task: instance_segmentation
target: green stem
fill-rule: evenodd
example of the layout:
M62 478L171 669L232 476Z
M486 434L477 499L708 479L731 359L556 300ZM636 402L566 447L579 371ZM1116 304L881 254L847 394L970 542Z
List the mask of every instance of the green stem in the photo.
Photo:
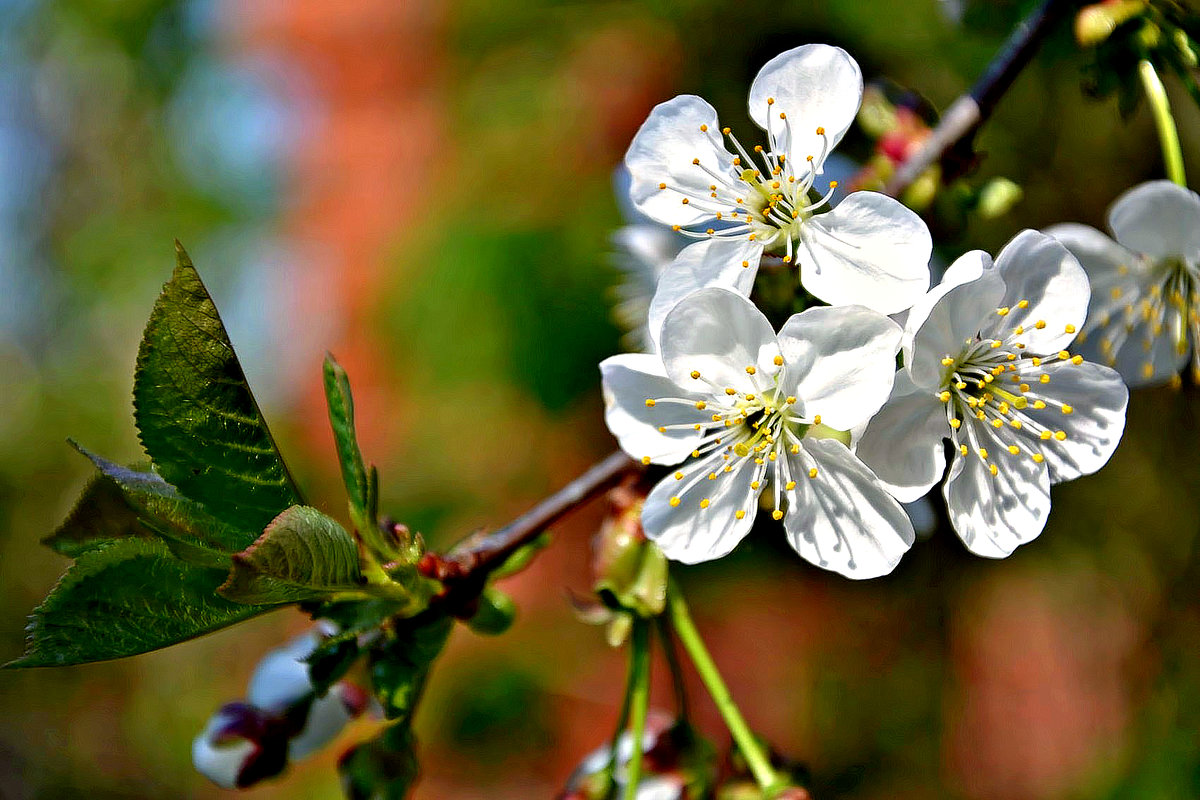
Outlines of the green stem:
M686 724L689 720L689 711L686 684L682 668L675 645L675 638L669 621L666 616L659 615L656 619L658 631L671 675L676 698L679 719Z
M751 731L732 698L729 691L702 640L691 618L679 586L673 579L669 585L667 598L668 612L674 629L723 718L735 743L745 759L757 783L766 793L780 787L780 781L770 763L769 757Z
M609 799L615 796L615 782L614 777L620 738L627 728L629 717L632 697L637 676L637 657L631 644L625 692L623 698L617 722L610 744L608 761L604 771L607 779L605 785L604 798Z
M624 796L625 800L636 800L637 791L640 780L643 756L643 745L649 700L650 658L649 623L643 620L637 620L634 625L631 642L633 663L632 690L630 694L630 718L631 753L627 771L627 779Z
M1186 180L1181 147L1176 127L1164 86L1150 61L1144 59L1139 62L1138 68L1143 87L1152 112L1161 145L1167 177L1178 185L1186 187Z

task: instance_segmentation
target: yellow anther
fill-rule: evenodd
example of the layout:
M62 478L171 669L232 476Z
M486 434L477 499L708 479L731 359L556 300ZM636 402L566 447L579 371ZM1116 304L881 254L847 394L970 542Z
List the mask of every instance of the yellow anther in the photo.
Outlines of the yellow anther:
M700 128L701 132L707 132L709 127L705 124L701 124Z
M1040 439L1044 440L1048 440L1052 438L1053 435L1049 430L1045 430L1040 433Z
M710 500L707 498L705 498L700 501L699 505L701 509L707 509L710 504Z
M658 186L659 190L664 190L667 188L667 184L664 182L660 182Z
M780 112L779 114L779 118L782 119L786 119L786 113L784 112Z
M806 155L806 161L811 162L815 159L814 158L812 155L808 155L807 157Z
M678 472L674 473L674 477L678 482L678 480L682 480L684 477L684 473L677 471Z
M825 135L825 129L822 127L817 127L816 130L816 135Z
M984 448L980 447L978 451L980 457L986 460L988 457L988 451Z
M785 485L785 491L789 491L793 490L796 486L796 482L794 481L788 481Z
M1142 366L1141 370L1143 377L1148 378L1152 377L1154 369L1152 362L1146 361Z
M955 384L955 388L959 390L962 390L967 388L967 384L961 381Z
M683 198L681 202L682 202L683 205L688 205L690 201L689 200L688 198Z
M697 370L693 370L692 372L691 370L690 377L693 379L698 379L701 377L701 373Z
M709 229L706 229L706 234L711 235L715 234L715 229L711 228L707 228Z
M736 389L730 387L725 388L725 393L730 396L736 395L737 393Z
M1081 355L1076 355L1071 358L1071 363L1074 365L1078 365L1082 364L1084 360Z
M1076 333L1076 327L1072 324L1067 324L1064 329L1065 333L1070 334Z
M1073 413L1073 406L1065 404L1060 408L1063 414L1069 414Z
M793 454L799 454L801 448L799 444L793 444L790 451Z
M727 473L732 472L733 466L728 464L724 467L723 471ZM727 455L726 458L728 458Z
M961 420L957 418L953 418L949 420L949 424L952 428L956 430L960 428L961 424Z
M675 232L680 232L681 230L681 226L676 224L677 225L672 225L672 230Z
M1044 456L1040 453L1034 453L1032 456L1032 460L1036 463L1042 463L1044 460Z
M764 148L760 145L756 145L754 148L754 152L758 153L762 153ZM759 173L756 172L756 178Z
M992 420L992 424L994 428L999 428L1003 427L1004 423L1002 419L997 418Z
M1059 360L1069 360L1071 356L1069 352L1065 350L1061 350L1058 354Z
M1033 408L1036 410L1042 410L1046 408L1045 402L1041 400L1036 400L1033 404Z
M1023 425L1020 419L1014 419L1009 422L1011 427L1018 430L1022 429Z
M1123 290L1119 287L1114 287L1111 291L1111 297L1114 299L1120 299L1123 294Z
M781 510L775 509L772 513L772 518L777 521L783 518L784 514Z
M939 394L939 399L944 403L948 403L951 398L951 393L948 391L944 391Z
M669 505L672 507L678 507L681 501L678 496L672 496L669 501Z
M751 482L750 486L752 490L757 490L760 486L760 482L756 480Z
M735 517L737 520L741 520L745 518L746 514L745 510L738 509L740 510L735 511Z
M1017 359L1017 355L1010 352L1007 356L1007 360L1010 361L1014 361Z
M750 265L748 260L744 260L742 263L742 267L747 269Z
M1015 455L1019 454L1020 450L1019 446L1013 445L1008 446L1008 450L1010 454Z
M986 383L993 383L995 375L989 373L983 376L983 381Z
M1057 441L1063 441L1067 439L1067 432L1060 430L1055 432L1054 436Z
M784 360L781 355L776 355L773 359L773 363L777 366L783 366Z
M721 421L723 415L715 413L710 416L711 421L716 422Z
M963 457L969 455L969 449L966 444L960 444L960 451Z
M1039 330L1046 328L1046 322L1043 320L1039 320L1035 322L1034 327Z
M1014 334L1019 335L1023 334L1024 330L1024 326L1017 326L1014 330Z
M822 418L820 414L816 414L813 419L813 425L822 425Z
M1017 307L1021 309L1027 308L1029 304L1029 300L1022 300L1017 303Z
M1000 316L1005 316L1009 313L1010 309L1009 307L1003 307L996 309L996 314Z
M695 408L698 410L702 410L706 409L707 405L706 401L700 400L695 403Z
M941 364L944 366L950 366L955 363L955 359L948 356L941 359Z
M756 366L750 365L745 368L745 372L749 375L753 375L756 374Z
M716 480L718 476L716 472L712 472L707 476L708 480Z
M642 464L645 465L649 465L651 462L651 458L648 456L643 456L641 459Z
M648 407L653 407L656 405L656 401L653 399L649 398L645 400L645 405Z
M661 434L666 432L666 428L664 426L660 426L659 425L658 430Z
M815 479L818 474L818 469L815 467L809 469L808 473L809 479Z
M998 469L997 465L993 464L989 464L989 470L992 476L996 476L998 473Z
M989 346L993 349L998 349L1003 343L999 340L992 340Z
M1042 374L1039 378L1039 383L1045 384L1050 382L1050 378L1049 374Z
M731 128L727 127L723 127L725 128L722 128L722 134L727 135L731 134Z
M761 458L754 458L754 463L761 466L765 463L763 459Z
M1026 383L1021 383L1018 388L1021 393L1025 393L1030 391L1030 385Z
M838 182L839 181L833 180L829 182L829 189L833 189L837 188L838 184Z
M1027 398L1023 397L1019 397L1014 400L1013 406L1019 410L1022 410L1027 407L1028 403Z
M788 395L785 402L788 404L792 404L796 403L797 399L795 396Z

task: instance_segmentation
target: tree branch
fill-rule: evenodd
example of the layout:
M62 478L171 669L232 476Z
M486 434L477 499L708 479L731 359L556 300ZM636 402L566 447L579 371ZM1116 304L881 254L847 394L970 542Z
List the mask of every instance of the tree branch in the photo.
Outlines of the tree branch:
M479 532L461 541L444 557L435 557L424 566L427 574L444 582L457 593L459 585L468 597L470 587L482 588L487 575L521 547L536 538L549 526L583 503L616 484L625 476L644 468L621 451L611 454L565 486L507 525L491 533Z
M929 167L944 160L970 142L980 127L991 115L999 101L1012 85L1018 75L1030 61L1035 51L1056 23L1078 4L1078 0L1045 0L1020 22L972 89L958 98L949 106L920 150L902 164L883 191L896 198Z

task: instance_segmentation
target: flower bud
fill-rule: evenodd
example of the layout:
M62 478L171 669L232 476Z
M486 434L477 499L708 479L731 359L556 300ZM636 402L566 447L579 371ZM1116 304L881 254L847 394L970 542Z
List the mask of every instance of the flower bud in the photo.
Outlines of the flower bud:
M475 612L467 621L468 626L475 632L486 635L498 635L508 630L511 626L516 615L516 604L508 595L493 587L487 587L480 595L478 605Z
M683 766L691 760L683 758L683 748L703 745L686 727L676 724L669 714L659 711L650 711L642 741L643 753L642 771L635 797L639 800L683 800L688 797L704 796L704 791L689 791L689 787L700 785L708 786L707 776L690 775ZM618 796L623 796L629 760L633 751L633 738L628 730L618 736L615 761L611 775L607 771L612 758L610 745L602 746L585 757L573 773L560 800L597 800L611 795L609 790L615 786L619 791Z
M1145 0L1107 0L1088 6L1079 11L1075 19L1075 38L1082 47L1093 47L1105 42L1117 27L1145 10L1147 5Z
M629 611L645 617L661 614L665 605L667 581L667 561L658 547L647 540L641 526L641 510L646 495L640 490L626 484L609 493L614 509L593 541L593 570L596 578L594 589L606 604L615 609Z
M1007 213L1018 203L1023 199L1023 190L1021 186L1007 178L997 177L989 181L984 185L979 194L977 210L984 219L991 219L999 217Z
M211 717L203 732L194 739L192 749L193 762L197 771L224 789L244 788L279 774L287 765L287 733L270 715L251 705L239 702L225 705Z
M303 727L288 743L288 755L291 760L300 760L318 751L339 735L346 725L364 712L369 703L369 697L361 688L346 682L341 682L332 686L325 696L313 700L306 716Z
M313 690L306 658L310 656L320 641L320 634L316 631L311 631L294 639L285 645L269 652L262 658L251 677L247 691L248 702L269 712L278 713L308 699Z

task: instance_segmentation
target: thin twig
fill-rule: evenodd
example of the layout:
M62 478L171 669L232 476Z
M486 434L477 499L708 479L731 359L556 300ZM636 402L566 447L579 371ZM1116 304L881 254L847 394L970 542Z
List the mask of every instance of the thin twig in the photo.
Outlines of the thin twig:
M1078 0L1045 0L1017 25L1002 48L993 59L984 74L969 92L962 95L949 106L920 150L901 165L883 191L890 196L897 197L930 166L940 162L972 139L979 128L991 115L999 101L1008 90L1058 20L1079 4Z
M622 452L618 451L611 454L571 482L504 527L490 533L478 533L463 540L443 558L438 559L427 570L431 576L450 584L468 583L482 587L482 580L515 552L538 536L549 526L580 505L616 484L626 475L644 468Z

